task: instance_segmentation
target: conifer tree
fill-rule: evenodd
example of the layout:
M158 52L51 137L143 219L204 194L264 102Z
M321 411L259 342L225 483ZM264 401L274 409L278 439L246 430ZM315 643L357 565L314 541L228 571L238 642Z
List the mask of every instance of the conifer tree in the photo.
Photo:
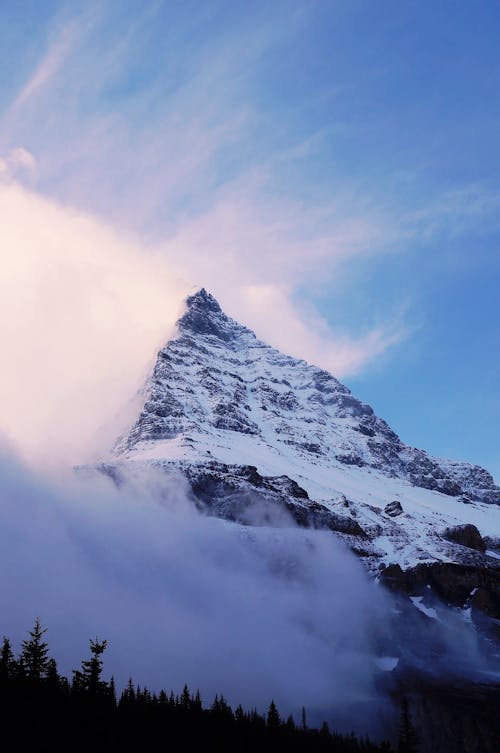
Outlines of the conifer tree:
M54 690L60 687L61 682L61 678L59 676L55 659L49 658L47 665L46 676L46 680L48 687Z
M109 695L111 699L113 706L116 706L117 700L115 683L114 676L112 676L109 685Z
M269 728L276 729L280 726L281 722L280 716L276 707L274 700L272 700L269 707L267 717L267 725Z
M185 710L188 710L191 706L191 698L187 684L185 684L181 695L180 702L181 707Z
M197 711L201 711L202 709L202 702L200 692L198 688L196 694L192 702L192 708Z
M401 710L399 731L397 753L418 753L418 741L416 732L412 722L407 698L403 697L401 704Z
M302 728L304 731L307 730L306 711L304 705L302 708Z
M74 680L73 685L76 691L87 691L92 695L98 695L109 688L106 682L102 682L101 677L103 665L101 657L107 646L107 640L100 641L96 638L95 640L90 639L91 659L82 661L82 670L74 670Z
M10 640L6 637L4 637L0 655L0 679L5 681L10 678L11 678L15 671L16 664L12 650Z
M244 721L245 717L244 711L240 703L235 710L235 718L238 723L242 723Z
M47 630L42 628L40 620L37 616L33 628L29 633L29 638L23 641L20 662L22 668L27 677L33 680L39 681L46 674L49 662L48 651L48 644L42 639Z
M328 723L324 720L320 729L320 735L326 738L330 737L330 731Z
M220 711L220 704L218 694L216 694L213 702L211 706L211 710L214 714L215 713Z
M289 732L295 732L296 728L295 720L294 719L292 714L290 714L287 719L286 723L286 727Z
M127 694L127 698L130 702L134 702L136 697L134 686L132 678L129 678L129 680L126 692Z

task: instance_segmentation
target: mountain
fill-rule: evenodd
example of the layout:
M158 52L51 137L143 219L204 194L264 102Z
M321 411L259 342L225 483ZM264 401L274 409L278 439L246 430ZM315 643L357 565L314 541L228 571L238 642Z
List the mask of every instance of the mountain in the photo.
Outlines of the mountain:
M186 477L192 498L202 512L244 525L299 526L329 529L357 554L370 574L391 590L393 603L386 673L394 675L391 692L409 695L429 752L495 750L495 712L500 686L494 684L500 641L500 489L485 469L469 463L440 459L404 443L383 419L328 372L282 353L259 340L252 331L227 316L213 296L202 289L187 299L184 313L177 323L177 335L158 352L154 369L140 393L142 407L133 425L119 438L109 456L96 467L120 486L130 469L151 469L170 475L174 469ZM486 648L490 678L485 682L484 661L478 658L474 678L452 680L458 666L450 667L444 647L464 630L474 633ZM488 709L488 721L479 723L477 713L465 709ZM462 748L460 724L473 742ZM446 725L446 734L439 744L436 740Z
M99 468L116 479L126 466L143 464L166 470L176 468L186 476L197 504L208 513L242 523L272 523L278 516L289 515L300 525L331 529L361 557L369 571L392 587L416 594L429 583L441 598L464 609L477 608L500 620L500 489L486 469L467 463L435 458L404 443L390 427L331 374L304 361L286 355L260 341L252 331L227 316L213 296L202 289L187 299L185 311L177 323L178 333L158 353L154 368L141 393L143 407L134 425L118 440L111 455Z

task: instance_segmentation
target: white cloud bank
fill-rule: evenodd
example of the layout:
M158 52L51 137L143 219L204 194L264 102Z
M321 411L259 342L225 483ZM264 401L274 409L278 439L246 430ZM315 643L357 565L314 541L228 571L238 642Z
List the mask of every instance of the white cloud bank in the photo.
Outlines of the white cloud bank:
M0 339L2 350L2 367L0 371L0 428L10 440L28 456L48 459L55 456L71 462L82 458L83 452L100 447L95 433L131 399L158 347L170 332L179 310L180 300L187 287L167 273L169 269L132 240L87 216L49 201L12 183L0 184Z
M256 245L254 256L244 257L249 245L239 246L231 225L229 238L208 219L200 237L194 238L190 231L180 232L171 241L149 248L129 234L116 231L98 219L48 199L9 180L0 181L0 340L2 344L2 368L0 372L0 430L27 457L43 460L81 461L105 448L119 428L115 421L135 394L162 343L171 335L183 301L193 283L205 286L218 296L223 307L274 345L323 366L341 376L359 369L398 337L376 330L357 341L334 334L317 315L298 310L293 303L293 284L278 284L273 268L269 274L261 269L275 242L277 255L287 253L284 238L272 236L266 245ZM250 226L240 225L240 240ZM233 243L236 260L230 260Z

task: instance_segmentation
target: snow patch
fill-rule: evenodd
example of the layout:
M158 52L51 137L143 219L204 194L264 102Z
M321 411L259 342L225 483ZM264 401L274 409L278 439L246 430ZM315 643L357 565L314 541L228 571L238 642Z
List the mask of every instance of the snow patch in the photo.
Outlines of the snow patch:
M420 611L428 617L436 620L441 621L435 609L431 607L426 607L423 603L423 597L419 596L417 597L409 597L414 606Z
M382 656L384 657L379 657L375 659L375 663L377 667L383 671L393 671L397 666L399 662L399 658L395 657L387 656Z

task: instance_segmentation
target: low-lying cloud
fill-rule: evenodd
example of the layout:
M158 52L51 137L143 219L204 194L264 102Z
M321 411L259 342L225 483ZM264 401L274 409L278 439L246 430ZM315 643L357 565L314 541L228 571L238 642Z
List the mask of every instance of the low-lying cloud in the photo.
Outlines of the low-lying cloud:
M304 705L312 723L331 720L337 728L388 735L397 715L389 694L416 671L446 681L447 676L484 682L498 676L498 662L481 645L474 629L460 613L435 602L435 619L426 618L405 596L394 598L368 577L360 561L329 531L300 529L285 517L271 522L258 504L248 513L253 525L244 526L200 513L184 478L176 473L135 466L121 468L122 480L118 489L109 477L89 468L56 482L36 475L5 454L0 461L0 630L19 645L38 614L49 629L50 644L63 672L70 673L88 653L88 639L96 635L109 641L105 668L122 687L132 674L136 682L157 690L164 687L180 691L185 683L200 690L206 703L222 691L232 704L265 709L273 697L283 713L299 714Z
M111 642L105 667L123 685L131 672L136 681L154 688L165 686L180 690L185 682L200 689L207 700L221 690L233 702L264 708L273 697L284 710L299 711L303 703L310 710L355 707L369 702L373 694L374 642L385 621L385 597L365 575L359 562L328 532L308 531L291 527L244 527L198 513L182 477L150 474L135 475L118 491L108 480L96 476L55 486L28 473L11 459L3 459L0 466L0 556L1 630L19 642L37 614L50 629L50 642L65 671L73 669L88 650L88 638L97 634Z

